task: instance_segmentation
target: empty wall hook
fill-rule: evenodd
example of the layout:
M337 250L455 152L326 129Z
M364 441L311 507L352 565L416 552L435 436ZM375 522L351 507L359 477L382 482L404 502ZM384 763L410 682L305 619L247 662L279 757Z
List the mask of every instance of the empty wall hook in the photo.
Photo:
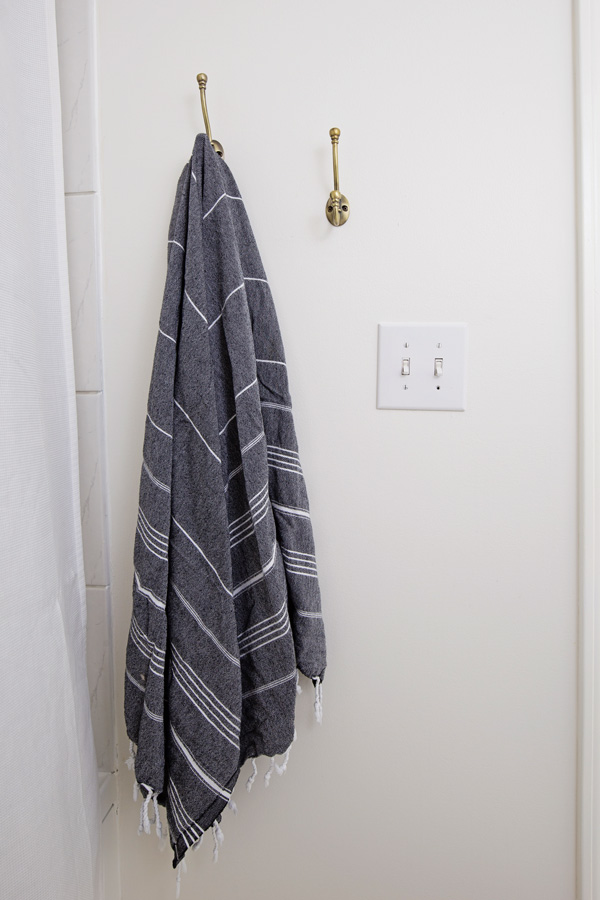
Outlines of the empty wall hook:
M348 219L350 212L348 199L340 192L339 186L338 146L340 134L340 129L335 127L330 129L329 133L331 138L333 158L334 188L330 193L326 206L326 214L327 218L331 224L337 227L343 225Z
M206 88L208 77L204 72L197 75L197 80L200 92L200 96L206 133L211 144L216 153L222 158L224 157L224 150L220 142L212 139L210 124L208 114L206 99Z

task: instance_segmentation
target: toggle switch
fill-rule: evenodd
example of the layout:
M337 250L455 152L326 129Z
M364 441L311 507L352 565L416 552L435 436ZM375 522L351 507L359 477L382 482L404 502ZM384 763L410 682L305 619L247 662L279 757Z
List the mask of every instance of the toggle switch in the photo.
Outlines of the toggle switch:
M403 358L402 361L402 366L401 373L403 376L410 375L410 358Z
M441 377L443 373L443 358L436 358L434 361L434 375L437 377Z

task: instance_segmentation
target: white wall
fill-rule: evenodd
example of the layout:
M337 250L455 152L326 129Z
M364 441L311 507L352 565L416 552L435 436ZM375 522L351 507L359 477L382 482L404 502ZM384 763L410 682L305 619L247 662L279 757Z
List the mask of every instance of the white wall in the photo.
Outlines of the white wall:
M578 846L579 900L596 900L600 895L600 756L598 752L600 731L600 667L597 663L600 647L600 467L600 370L596 362L600 345L600 319L597 312L600 295L600 65L597 52L600 41L600 3L596 0L575 0L574 5L574 27L576 66L576 132L578 264L579 458L579 607L578 814L579 835Z
M206 70L211 124L241 188L276 299L288 359L300 446L312 507L329 644L323 727L313 724L308 691L299 700L297 741L287 773L268 788L235 792L241 814L224 818L226 843L215 868L207 846L192 856L181 899L198 896L338 900L572 900L575 889L576 460L575 276L571 12L568 0L374 2L241 0L153 4L104 0L99 9L99 43L105 319L104 330L118 710L130 607L133 543L145 407L166 264L167 227L177 176L203 123L194 75ZM469 323L468 409L463 413L377 411L375 405L377 321L465 321ZM120 840L124 900L161 900L174 890L169 853L159 854L154 839L138 838L130 774L121 764ZM324 205L332 184L329 127L340 126L340 178L352 206L349 224L335 230L325 220ZM127 752L119 715L121 761Z

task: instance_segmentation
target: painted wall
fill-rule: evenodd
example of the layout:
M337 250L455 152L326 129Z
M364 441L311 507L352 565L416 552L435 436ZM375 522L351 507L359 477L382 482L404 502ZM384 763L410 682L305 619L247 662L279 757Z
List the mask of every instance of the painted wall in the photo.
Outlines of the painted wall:
M165 273L167 228L177 177L203 124L194 75L206 70L211 123L243 194L275 297L287 353L301 454L311 500L329 643L323 726L313 723L309 690L298 699L298 739L285 777L235 794L240 814L224 816L225 842L218 866L212 866L210 845L192 854L181 897L341 900L507 900L571 900L575 890L576 459L575 272L571 12L568 0L344 2L289 4L271 0L154 4L105 0L98 9L105 368L117 699L120 708L145 407ZM378 411L375 407L377 322L382 321L468 321L469 327L468 409L464 413ZM124 731L119 713L121 866L124 900L161 900L174 890L169 853L160 854L153 838L138 838ZM324 205L332 185L329 127L341 127L340 178L352 206L349 224L336 230L325 221Z

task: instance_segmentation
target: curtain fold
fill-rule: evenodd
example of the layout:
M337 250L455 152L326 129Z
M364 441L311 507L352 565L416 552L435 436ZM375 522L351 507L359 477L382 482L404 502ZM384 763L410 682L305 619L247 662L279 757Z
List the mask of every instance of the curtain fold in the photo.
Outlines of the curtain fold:
M2 539L0 543L0 688L2 800L0 804L1 896L26 900L88 900L97 897L98 802L96 766L92 735L85 662L85 597L79 504L76 413L67 271L60 103L54 2L47 0L0 0L0 390L0 508L2 512Z

